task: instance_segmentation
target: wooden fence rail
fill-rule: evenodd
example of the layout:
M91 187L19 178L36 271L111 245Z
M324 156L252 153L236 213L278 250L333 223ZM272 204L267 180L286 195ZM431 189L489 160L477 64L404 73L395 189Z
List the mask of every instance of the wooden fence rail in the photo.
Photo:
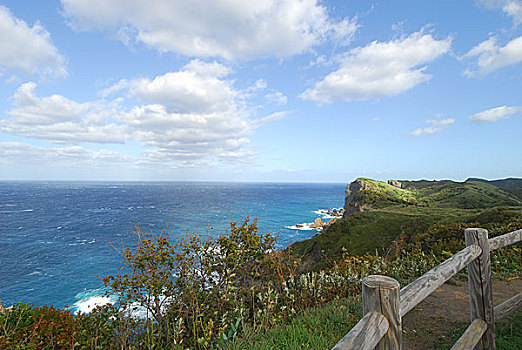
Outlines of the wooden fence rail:
M419 278L405 287L401 289L401 301L400 305L401 309L401 318L417 305L429 295L480 255L483 250L477 245L470 245L441 264L429 271Z
M492 251L518 242L522 240L522 228L521 230L517 230L504 235L489 239L489 244L491 252Z
M377 275L365 277L362 283L363 310L364 316L351 331L342 338L332 350L371 350L375 349L386 350L402 350L402 317L453 276L467 266L470 303L471 324L451 349L459 349L496 350L494 321L503 319L522 307L522 292L494 307L492 297L490 251L504 247L522 241L522 230L517 230L495 238L489 239L487 230L479 228L465 229L466 248L461 251L428 272L399 291L399 283L393 278Z

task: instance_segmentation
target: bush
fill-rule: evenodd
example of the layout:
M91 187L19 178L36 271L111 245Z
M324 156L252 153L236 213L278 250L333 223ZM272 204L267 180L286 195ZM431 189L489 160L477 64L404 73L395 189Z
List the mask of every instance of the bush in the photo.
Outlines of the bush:
M170 236L166 229L159 234L145 233L137 225L135 233L137 238L136 246L132 249L128 248L120 252L123 257L124 265L118 275L108 276L103 279L106 285L119 297L119 301L123 308L129 310L136 305L145 309L149 317L143 322L149 341L159 348L177 346L200 348L208 348L237 334L241 325L246 322L254 323L258 322L259 309L258 290L263 286L272 284L276 276L283 270L281 261L275 258L275 238L269 233L258 233L257 224L255 219L250 223L248 218L240 224L232 222L229 233L214 238L191 233L181 238L175 246L171 244Z
M7 309L0 314L0 322L2 329L0 336L0 348L13 349L73 348L77 342L80 327L78 323L70 312L66 310L56 309L52 306L34 307L31 305L19 303L12 307Z

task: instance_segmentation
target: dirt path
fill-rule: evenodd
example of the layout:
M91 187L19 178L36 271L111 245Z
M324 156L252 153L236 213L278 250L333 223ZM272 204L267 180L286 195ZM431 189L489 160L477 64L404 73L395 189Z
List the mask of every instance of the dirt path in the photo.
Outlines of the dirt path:
M455 285L447 283L433 293L414 309L407 314L403 319L403 333L404 349L423 350L436 349L440 349L436 344L447 343L458 338L461 334L454 334L455 328L465 326L470 321L469 298L467 281L456 281ZM522 291L522 276L508 281L493 281L493 298L494 306Z

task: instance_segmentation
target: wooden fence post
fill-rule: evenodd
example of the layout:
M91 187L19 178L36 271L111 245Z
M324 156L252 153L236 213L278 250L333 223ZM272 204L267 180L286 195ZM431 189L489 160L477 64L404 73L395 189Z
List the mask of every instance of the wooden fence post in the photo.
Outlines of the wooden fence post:
M491 270L490 251L488 239L488 230L480 228L470 228L465 230L465 237L466 245L477 245L481 247L482 253L473 261L468 266L468 279L470 299L471 323L476 319L481 319L486 322L487 328L480 341L475 348L477 350L496 350L495 340L494 317L491 280Z
M384 350L402 350L402 327L399 306L400 308L400 286L398 281L389 277L377 275L372 275L364 278L362 282L363 312L365 314L371 311L376 311L385 316L389 323L389 329L375 349Z

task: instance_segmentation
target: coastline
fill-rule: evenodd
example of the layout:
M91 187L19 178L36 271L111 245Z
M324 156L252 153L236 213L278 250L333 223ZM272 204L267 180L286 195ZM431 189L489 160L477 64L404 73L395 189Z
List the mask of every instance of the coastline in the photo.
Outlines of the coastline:
M297 224L290 226L286 226L287 229L308 231L315 230L320 233L325 229L331 224L342 218L344 212L344 208L333 208L329 209L319 209L314 211L314 213L320 216L315 219L314 222L308 222Z

